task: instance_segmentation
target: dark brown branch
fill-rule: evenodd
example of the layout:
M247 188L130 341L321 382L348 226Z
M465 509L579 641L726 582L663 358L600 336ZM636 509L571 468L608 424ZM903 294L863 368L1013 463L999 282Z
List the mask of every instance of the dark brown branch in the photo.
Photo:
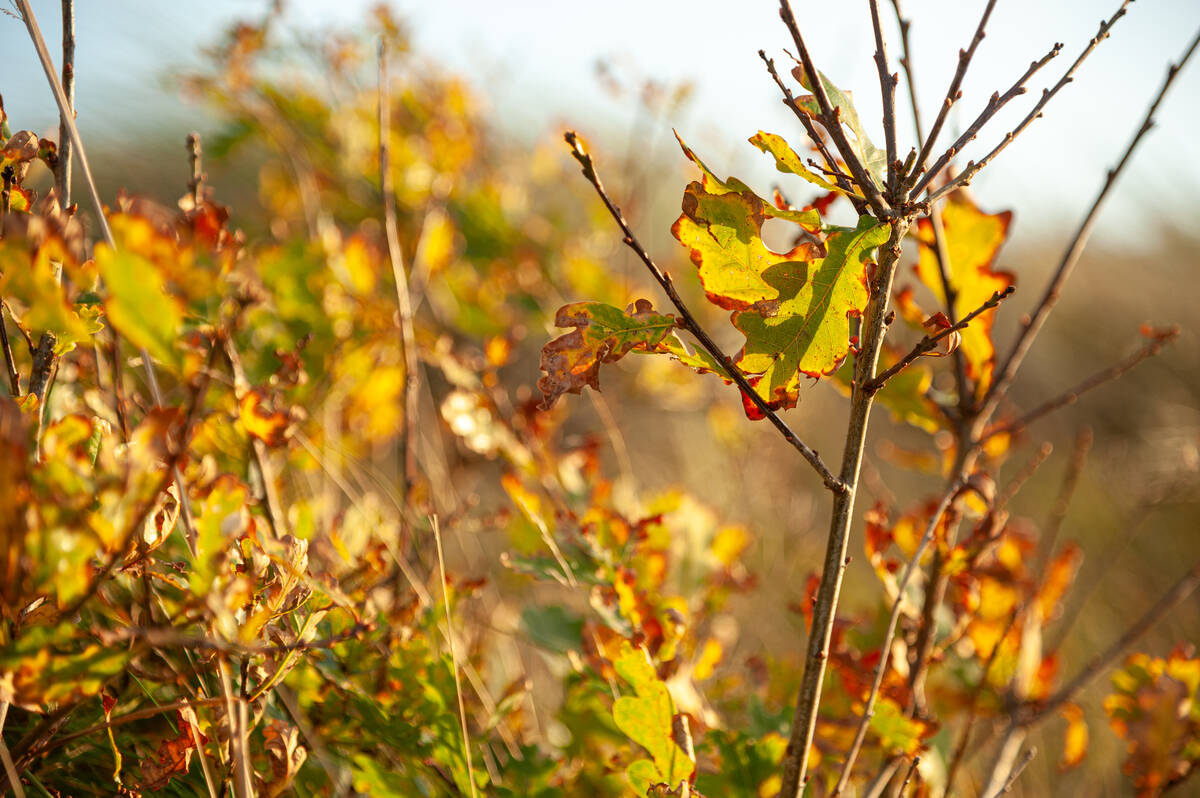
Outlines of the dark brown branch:
M1073 81L1073 75L1095 48L1108 37L1111 29L1121 17L1125 15L1129 4L1133 0L1122 0L1121 5L1111 18L1101 23L1097 35L1091 39L1077 59L1053 87L1043 90L1042 96L1025 118L1011 131L979 162L971 161L961 173L941 188L933 192L928 199L932 201L944 196L957 188L969 185L974 176L984 168L1018 136L1036 120L1042 116L1045 107L1061 89ZM922 178L921 184L927 184L937 173L937 169L931 169L929 173ZM1025 74L1031 75L1040 63L1036 61ZM1058 45L1051 53L1056 54ZM948 155L953 158L953 153L948 151ZM1052 55L1042 60L1047 61Z
M1010 286L1002 291L994 293L985 303L958 322L949 327L944 328L933 335L927 335L920 340L908 354L870 381L863 389L876 393L892 378L917 359L936 348L937 344L948 336L969 326L970 322L983 313L996 307L1016 290L1014 286Z
M822 171L834 179L838 186L847 192L847 197L859 215L866 215L868 209L865 201L857 195L847 176L838 168L836 159L829 151L824 139L817 130L806 113L799 108L790 89L777 73L773 59L768 58L763 50L759 50L758 54L765 64L770 75L784 96L784 104L791 109L804 128L809 138L822 156L826 164Z
M869 4L876 47L874 58L878 72L881 93L885 143L888 164L887 179L887 189L889 202L893 201L898 190L899 175L897 171L899 167L897 152L895 109L895 95L899 76L889 70L886 46L878 6L878 0L869 0Z
M623 241L639 258L666 293L680 315L679 326L691 333L705 350L724 368L726 375L786 439L818 473L827 487L836 494L844 493L847 487L829 469L816 451L807 446L787 425L759 394L732 360L720 349L694 317L676 290L671 277L656 264L637 239L620 209L608 195L582 142L574 131L567 131L564 136L585 177L589 181L624 234Z
M874 714L874 705L890 660L892 646L909 582L919 566L920 561L929 545L942 518L962 489L962 483L956 481L945 494L934 511L916 548L897 585L897 595L893 602L887 628L881 645L879 662L876 667L873 680L855 736L843 764L839 779L831 795L838 796L845 790Z
M927 162L951 108L962 96L960 88L976 50L985 37L985 29L997 0L989 0L984 10L971 42L966 50L959 50L957 67L937 116L927 137L921 137L920 120L911 64L911 52L908 46L908 20L903 19L898 0L892 0L897 19L900 25L905 49L905 57L902 62L905 67L909 82L910 92L921 148L909 174L911 180L915 182L919 177ZM914 197L921 189L915 188L909 193Z
M852 148L842 127L838 110L833 107L826 92L820 75L807 49L788 0L780 0L780 16L791 35L821 113L820 120L834 142L837 149L863 195L879 220L889 218L891 210L879 190Z
M1179 62L1168 67L1166 76L1141 125L1131 140L1116 167L1109 170L1103 185L1065 252L1043 296L1028 323L1024 325L1008 356L997 370L995 379L989 390L980 416L985 420L989 418L1007 391L1038 333L1057 302L1065 284L1086 246L1101 206L1117 178L1127 165L1144 135L1154 126L1154 115L1176 77L1195 52L1200 41L1199 30Z
M914 756L911 761L900 787L898 794L902 798L906 791L915 774L917 775L917 782L918 788L920 783L920 777L917 773L917 769L921 760L920 756Z
M0 306L0 350L2 350L5 363L5 371L8 379L11 396L15 399L21 396L20 376L16 368L6 324L4 311L8 309L7 302Z
M981 438L981 442L1000 434L1014 434L1022 431L1034 422L1054 411L1077 401L1082 394L1120 377L1147 358L1157 355L1165 345L1174 341L1181 332L1178 326L1171 327L1153 332L1151 340L1136 352L1119 362L1094 374L1063 393L1043 403L1019 418L997 425L986 432Z
M75 23L74 0L61 0L62 18L62 57L61 80L68 111L74 115L75 91L74 57L75 53ZM60 124L56 167L54 172L56 193L61 208L66 209L71 203L72 153L73 147L66 118L60 118Z

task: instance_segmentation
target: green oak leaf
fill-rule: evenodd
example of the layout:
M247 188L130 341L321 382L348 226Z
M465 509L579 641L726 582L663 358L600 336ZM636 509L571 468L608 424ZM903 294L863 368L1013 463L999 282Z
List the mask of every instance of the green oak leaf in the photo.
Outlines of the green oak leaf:
M684 781L689 781L696 765L674 741L673 732L674 705L665 684L660 680L646 652L627 643L623 643L620 656L613 664L618 674L635 689L636 696L621 696L613 705L613 717L617 726L624 734L647 750L651 756L651 760L641 759L631 764L626 772L640 793L655 784L665 783L673 787Z
M821 175L810 171L801 158L781 136L760 131L748 141L765 153L772 155L775 160L778 171L799 176L805 180L826 190L861 198L859 194L845 190Z
M751 310L733 314L734 325L746 335L746 343L738 363L744 372L759 376L756 387L762 397L775 407L792 407L798 399L800 373L816 378L833 373L850 350L850 316L860 315L868 301L867 266L872 250L887 241L889 228L864 215L855 229L839 228L826 240L828 252L825 258L804 263L784 262L774 264L758 276L776 291L777 302L770 315Z
M832 106L839 110L840 122L850 130L854 138L848 141L855 154L874 179L880 188L884 185L888 167L886 152L876 147L869 139L855 109L850 92L844 92L835 85L822 73L821 82ZM819 121L821 114L819 105L815 97L810 95L796 98L796 105L809 117ZM802 66L798 66L792 69L793 76L809 91L813 91L813 86Z

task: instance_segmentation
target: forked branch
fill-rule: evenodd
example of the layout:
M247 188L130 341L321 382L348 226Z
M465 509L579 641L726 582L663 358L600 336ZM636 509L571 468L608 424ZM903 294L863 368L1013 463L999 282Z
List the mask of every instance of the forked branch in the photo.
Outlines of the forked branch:
M910 173L913 182L919 177L927 162L951 108L962 96L960 87L976 50L985 37L985 30L989 19L997 0L989 0L984 10L971 42L965 50L960 49L957 67L937 116L927 136L922 139L920 151ZM892 0L895 13L901 29L905 53L902 61L909 81L910 92L919 138L920 136L920 118L917 105L911 60L912 56L908 46L908 20L903 18L898 0ZM915 189L912 193L914 197L919 189Z
M845 493L846 484L831 472L818 453L801 440L757 392L737 365L717 345L695 318L678 293L670 276L657 265L636 237L620 209L609 196L596 171L591 157L574 131L566 131L564 137L582 171L624 234L623 242L636 254L666 293L680 315L679 322L724 369L727 376L783 436L820 475L826 487L836 494Z
M924 336L908 354L866 384L865 390L876 393L891 379L917 359L934 350L941 341L954 333L959 332L968 327L973 320L982 314L996 307L1015 291L1015 287L1010 285L1002 291L996 292L983 304L956 323L940 330L936 334Z
M847 139L841 124L839 110L832 105L818 71L805 44L795 19L789 0L780 0L780 16L791 35L821 113L820 120L833 140L838 151L858 186L877 217L882 220L890 216L890 208Z
M1144 118L1117 165L1108 171L1104 183L1067 248L1038 305L1031 315L1028 323L1023 326L1009 354L996 372L996 376L983 404L980 417L986 421L995 410L1000 400L1004 397L1038 333L1056 304L1064 286L1086 247L1103 202L1143 138L1153 127L1155 114L1176 77L1200 46L1200 31L1198 31L1177 63L1169 65L1165 78L1155 98L1150 105Z
M1042 116L1044 108L1064 87L1073 81L1075 72L1102 41L1108 38L1112 27L1126 14L1128 6L1133 0L1122 0L1120 7L1109 19L1101 23L1097 34L1090 40L1076 60L1053 87L1044 90L1041 97L1024 119L997 144L984 158L977 162L971 161L961 173L945 185L930 195L929 200L933 201L960 187L968 185L976 174L984 168L1036 120ZM931 170L927 178L931 179L936 170Z
M1081 395L1108 382L1117 379L1146 359L1157 355L1163 347L1175 340L1181 332L1177 325L1163 330L1152 332L1150 341L1137 351L1119 362L1094 374L1061 394L1045 402L1018 418L996 426L985 433L981 438L981 442L997 435L1018 433L1023 430L1035 421L1056 410L1076 402Z

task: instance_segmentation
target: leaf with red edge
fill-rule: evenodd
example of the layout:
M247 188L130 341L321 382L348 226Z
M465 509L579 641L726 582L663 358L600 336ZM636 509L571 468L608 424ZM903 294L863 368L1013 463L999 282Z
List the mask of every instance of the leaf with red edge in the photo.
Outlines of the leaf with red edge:
M850 318L861 315L868 301L867 266L873 250L887 240L889 228L864 215L855 229L839 228L827 240L828 255L824 258L801 264L783 263L775 265L762 275L779 293L771 315L752 309L734 314L734 325L745 334L747 339L738 363L746 373L763 375L756 389L772 407L792 407L798 399L800 374L815 378L834 373L851 349Z
M144 790L162 790L175 776L188 773L192 754L197 742L193 737L193 726L181 711L177 711L176 716L179 732L177 736L161 739L153 758L144 759L141 766L142 776L140 787ZM196 729L195 734L202 743L207 741L206 737Z
M656 313L648 300L640 299L623 311L603 303L583 302L562 306L556 316L555 323L559 328L575 327L576 329L549 342L542 348L541 369L546 375L539 380L538 386L544 397L542 407L548 410L563 393L579 394L586 385L599 391L599 369L601 364L616 362L631 351L654 352L662 340L676 326L673 316Z
M985 303L996 291L1002 291L1016 281L1013 274L993 268L1000 249L1007 238L1012 219L1012 211L989 215L977 207L965 191L955 191L941 208L948 258L947 279L955 295L954 318L961 319ZM962 333L961 349L966 361L967 373L974 381L977 394L983 393L990 384L994 367L995 348L991 337L995 308L976 317ZM945 292L938 263L932 224L928 218L920 218L915 231L919 244L919 257L916 269L917 276L930 289L941 304L945 304Z

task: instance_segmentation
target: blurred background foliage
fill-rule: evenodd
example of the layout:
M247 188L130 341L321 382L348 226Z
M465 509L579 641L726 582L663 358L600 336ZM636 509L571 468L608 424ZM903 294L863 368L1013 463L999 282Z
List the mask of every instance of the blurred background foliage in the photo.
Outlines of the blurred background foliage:
M498 794L623 794L630 747L608 708L618 684L616 634L635 635L646 644L677 704L708 729L697 753L710 767L696 784L707 795L769 794L799 673L807 579L820 560L828 512L823 490L770 428L745 420L737 394L662 358L630 359L605 372L604 390L536 413L537 356L560 304L586 298L622 307L643 296L662 302L571 160L556 128L512 131L485 75L456 75L429 53L413 52L406 21L380 9L351 29L307 29L274 11L230 28L202 57L169 79L201 119L215 121L203 139L205 180L245 249L229 283L177 286L198 330L227 323L241 355L244 381L286 417L290 444L276 451L288 529L307 543L318 585L373 608L373 618L332 609L321 628L332 653L281 666L290 696L264 708L263 740L297 745L285 700L320 731L328 750L313 745L292 789L314 795L347 772L360 793L467 794L446 634L458 638L476 747L475 774ZM1046 523L1081 429L1095 439L1061 534L1084 552L1074 589L1064 601L1063 661L1081 662L1112 639L1200 553L1200 356L1191 294L1200 230L1172 223L1122 226L1089 252L1012 396L1015 407L1029 408L1138 347L1141 323L1183 323L1183 336L1160 356L1026 432L999 481L1008 479L1044 441L1055 451L1011 503L1014 516ZM598 152L611 191L665 268L682 277L694 268L668 231L689 166L664 140L665 121L693 102L690 85L658 83L629 63L604 62L597 68L595 90L636 111L632 127L601 120L573 120ZM376 43L382 37L392 56L391 164L401 247L410 275L423 373L415 447L424 471L408 496L396 496L406 468L396 439L403 421L405 365L396 345L395 297L379 208ZM104 198L123 188L169 207L186 188L190 167L182 141L136 119L122 137L91 149ZM1124 743L1106 731L1099 683L1082 703L1093 728L1090 766L1059 774L1060 729L1050 730L1015 793L1119 793ZM930 435L876 412L861 510L877 502L904 509L941 482L937 467L923 469L910 453L929 450ZM246 471L244 393L232 376L205 400L214 411L198 421L187 481L206 486L208 502L238 499L214 474ZM1009 341L1021 309L1031 305L1071 231L1042 227L1002 251L997 267L1016 273L1018 292L998 315L996 340ZM838 452L844 407L839 393L814 385L787 417L815 449ZM40 761L42 775L69 760L64 790L83 794L113 771L111 750L75 743ZM1200 606L1191 601L1152 628L1140 648L1164 657L1174 644L1200 638ZM871 565L858 547L847 580L845 613L876 612L883 602ZM442 629L432 530L417 506L441 518L455 617L452 632ZM53 419L103 405L71 366L50 398ZM158 672L131 675L150 701L167 704L187 689ZM169 794L198 794L205 782L193 771L162 782ZM139 752L154 734L130 723L114 743ZM716 310L696 301L728 350L738 345ZM236 314L214 297L232 284L252 298ZM147 721L167 741L197 720ZM407 590L395 588L397 556L420 576ZM98 703L71 721L84 729L109 711ZM50 174L36 166L25 184L45 194ZM7 728L30 731L38 719L12 711ZM1001 210L1011 198L979 193L982 207ZM219 737L229 729L210 717L199 726ZM679 280L689 298L701 300L695 280ZM190 377L185 356L175 395Z

